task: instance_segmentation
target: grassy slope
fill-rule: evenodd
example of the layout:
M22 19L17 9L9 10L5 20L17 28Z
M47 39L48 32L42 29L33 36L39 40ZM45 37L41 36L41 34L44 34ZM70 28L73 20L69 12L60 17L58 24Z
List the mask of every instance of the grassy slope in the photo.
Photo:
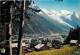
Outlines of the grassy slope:
M38 52L34 52L25 54L26 55L73 55L73 52L76 48L76 46L70 47L67 45L64 46L63 45L61 49L54 49L42 51Z

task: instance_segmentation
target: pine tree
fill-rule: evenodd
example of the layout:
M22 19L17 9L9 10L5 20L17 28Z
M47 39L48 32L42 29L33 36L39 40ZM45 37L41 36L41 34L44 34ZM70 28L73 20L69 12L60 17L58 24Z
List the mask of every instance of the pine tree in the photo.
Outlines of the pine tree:
M21 12L20 25L19 29L19 33L18 44L18 50L17 55L22 55L22 48L21 50L22 46L22 42L23 30L22 32L23 28L24 17L23 14L24 14L23 9L24 5L24 1L22 1Z
M6 40L8 41L6 42L7 47L9 46L9 49L8 48L6 48L6 55L12 55L12 46L11 45L12 42L11 42L11 36L12 36L12 4L14 3L12 1L4 1L5 2L1 1L1 23L2 23L2 25L6 25L6 27L7 29L6 29ZM7 6L7 7L6 7ZM6 23L7 23L7 24ZM10 50L9 50L10 49Z
M28 12L25 13L25 10L31 9L33 12L33 8L29 8L29 5L31 5L32 0L25 0L27 1L23 0L22 2L21 11L20 23L19 32L18 45L18 50L17 55L22 55L22 48L21 50L22 46L22 40L23 32L24 20L25 16L30 22L30 18L31 14L26 13ZM37 11L36 9L35 13Z
M29 14L27 12L25 13L25 8L27 11L29 9L36 12L38 11L39 12L40 10L37 10L29 7L29 5L31 4L32 0L28 0L25 2L25 0L24 1L15 1L15 2L14 1L3 1L3 2L2 1L0 6L1 6L1 14L0 15L1 15L0 21L2 23L2 25L5 25L6 26L6 40L8 41L6 42L6 46L8 46L6 47L6 55L12 55L12 47L11 47L11 36L12 36L12 21L14 21L15 19L18 19L19 17L20 20L19 23L20 23L20 27L19 26L18 53L16 54L21 55L22 53L21 52L23 51L21 49L22 47L21 47L21 44L22 44L22 36L23 36L23 31L22 30L23 30L23 26L24 26L24 18L26 17L30 21L30 16L31 16L31 14ZM25 7L25 5L27 6ZM9 46L9 48L7 48ZM20 9L20 8L22 8ZM21 2L22 2L22 3ZM33 3L34 3L34 2ZM21 4L20 3L21 3ZM13 9L13 10L12 10ZM9 50L10 49L10 50Z

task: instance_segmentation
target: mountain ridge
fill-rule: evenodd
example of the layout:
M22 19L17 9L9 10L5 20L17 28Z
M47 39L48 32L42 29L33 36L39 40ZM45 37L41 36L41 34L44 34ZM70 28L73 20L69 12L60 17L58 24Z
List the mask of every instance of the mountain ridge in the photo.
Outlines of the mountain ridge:
M35 12L35 13L28 9L27 10L28 13L34 15L30 17L30 21L28 21L26 17L24 20L24 24L23 33L30 35L31 34L40 34L49 35L53 33L54 34L58 34L56 33L61 34L68 34L69 33L69 29L72 28L76 28L77 24L78 25L80 26L79 21L80 23L80 17L78 13L74 12L70 12L66 10L61 10L60 12L52 10L49 11L45 9L41 9L42 10L38 13ZM19 24L16 24L16 22L12 22L14 23L13 26L13 31L14 29L13 34L18 34L19 30ZM39 9L38 10L40 9L36 4L31 4L33 5L29 6L35 9Z

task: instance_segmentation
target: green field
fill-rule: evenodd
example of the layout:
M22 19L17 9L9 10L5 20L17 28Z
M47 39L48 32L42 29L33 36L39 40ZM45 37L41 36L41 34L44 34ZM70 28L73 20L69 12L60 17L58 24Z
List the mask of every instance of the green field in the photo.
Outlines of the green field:
M39 51L41 52L34 52L36 51L29 53L24 54L27 55L80 55L80 48L76 46L69 47L71 46L68 45L64 45L64 47L63 45L61 49L55 49L53 48L49 50Z

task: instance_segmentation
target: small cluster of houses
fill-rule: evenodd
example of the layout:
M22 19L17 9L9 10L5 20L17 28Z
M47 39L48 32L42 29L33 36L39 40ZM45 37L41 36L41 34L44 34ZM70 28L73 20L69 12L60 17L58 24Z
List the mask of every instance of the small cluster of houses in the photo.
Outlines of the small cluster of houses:
M36 45L32 45L33 46L33 48L35 51L48 50L49 48L53 47L53 43L52 43L52 40L48 38L41 38L39 37L39 38L31 38L31 37L22 38L23 41L22 41L22 49L24 52L32 52L33 51L31 46L32 43ZM16 39L12 41L12 48L17 48L18 47L18 43ZM56 40L60 41L58 38L55 38ZM35 43L33 43L35 41ZM35 44L36 42L37 44ZM54 39L53 39L54 40ZM36 41L35 40L36 40ZM62 43L62 42L61 43Z
M47 42L46 41L43 43L41 39L37 39L37 41L36 42L38 43L36 45L33 45L33 48L31 47L31 43L36 39L34 39L33 38L31 39L31 38L23 38L22 40L24 41L22 42L22 50L23 50L23 52L32 52L33 51L33 49L36 51L42 51L42 50L47 50L51 48L59 49L61 47L61 44L63 44L64 43L58 40L56 40L56 42L53 43L48 40ZM78 45L78 40L72 40L70 41L70 46ZM14 40L12 41L13 43L12 43L12 48L17 48L18 46L17 40ZM47 40L47 39L46 39ZM57 41L58 41L58 42ZM33 44L34 44L34 43ZM57 43L57 44L56 44ZM55 44L56 44L56 45Z
M62 44L64 44L63 40L62 42L63 38L59 37L61 38L57 37L55 37L53 38L52 36L50 37L45 38L47 37L37 37L39 38L35 37L36 38L32 37L28 37L22 38L22 48L21 48L24 53L35 51L49 50L51 48L60 49ZM13 52L16 53L15 51L17 50L18 46L18 41L19 40L16 39L12 40L12 44ZM70 46L74 46L75 45L80 47L80 44L78 44L78 40L70 40ZM4 52L4 51L3 50L3 52Z
M47 45L40 43L36 44L34 47L35 51L46 50L47 50L51 47L53 46L49 43ZM22 44L22 50L25 52L31 52L34 51L30 48L31 44L32 43L28 43L24 42ZM17 42L13 42L15 43L12 43L12 48L17 48L18 47L18 43Z

